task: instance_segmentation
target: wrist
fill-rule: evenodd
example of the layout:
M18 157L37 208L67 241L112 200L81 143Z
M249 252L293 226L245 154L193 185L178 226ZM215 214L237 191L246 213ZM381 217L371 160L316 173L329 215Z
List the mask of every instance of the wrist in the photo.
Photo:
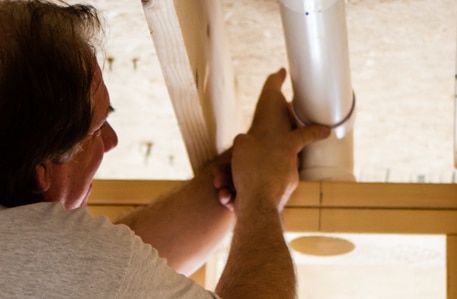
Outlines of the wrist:
M237 200L236 200L239 210L258 210L274 212L278 213L282 212L285 204L289 198L291 193L292 188L277 185L273 184L269 184L269 185L261 187L250 186L250 187L239 190L237 187Z
M259 194L252 194L248 196L237 195L235 208L235 212L237 219L244 218L251 222L255 219L265 218L270 219L273 217L277 217L281 214L281 209L277 203L277 198L269 194L257 193Z

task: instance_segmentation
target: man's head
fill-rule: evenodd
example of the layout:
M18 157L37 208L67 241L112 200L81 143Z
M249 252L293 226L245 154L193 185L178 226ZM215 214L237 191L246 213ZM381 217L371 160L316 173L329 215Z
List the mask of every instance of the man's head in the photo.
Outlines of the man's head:
M66 200L83 204L80 198L68 198L79 192L68 192L69 184L78 185L73 181L81 178L86 171L91 181L95 171L83 169L89 163L94 137L98 135L102 141L106 139L108 144L103 144L102 154L117 144L117 138L114 132L106 122L107 113L110 108L109 99L95 56L95 42L101 30L100 22L95 9L89 6L77 5L58 5L42 1L8 1L0 1L0 200L0 204L10 207L43 201L62 201L67 208L76 208L77 204L65 204ZM92 163L91 168L98 168L102 156ZM90 186L85 186L80 189L90 189ZM104 125L97 133L98 127ZM79 170L81 175L75 175Z

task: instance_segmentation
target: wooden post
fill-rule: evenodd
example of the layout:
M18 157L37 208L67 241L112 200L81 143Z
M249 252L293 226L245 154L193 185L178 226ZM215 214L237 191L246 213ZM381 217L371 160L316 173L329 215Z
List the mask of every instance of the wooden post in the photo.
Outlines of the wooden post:
M457 299L457 235L448 235L447 238L447 299Z
M234 78L231 67L231 61L225 39L224 22L220 5L220 1L206 0L189 1L185 0L143 0L143 8L170 97L194 173L198 172L205 163L214 158L216 154L229 146L237 132L234 102Z
M192 279L201 286L205 288L206 286L206 265L203 265L202 267L189 277Z

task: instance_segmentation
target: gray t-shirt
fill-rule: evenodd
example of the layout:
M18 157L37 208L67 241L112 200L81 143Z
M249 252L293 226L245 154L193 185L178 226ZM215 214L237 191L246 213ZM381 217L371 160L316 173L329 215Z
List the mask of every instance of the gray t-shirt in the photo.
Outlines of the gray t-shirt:
M130 298L217 298L217 296L199 286L192 280L177 273L167 265L166 260L159 257L157 251L138 237L126 225L115 225L106 217L93 218L84 207L67 212L60 203L39 203L14 208L0 209L0 298Z

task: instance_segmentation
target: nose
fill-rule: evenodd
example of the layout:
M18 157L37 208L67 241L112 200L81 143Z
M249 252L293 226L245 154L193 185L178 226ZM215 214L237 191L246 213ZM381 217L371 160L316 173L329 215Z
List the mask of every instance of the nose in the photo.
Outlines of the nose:
M118 138L116 133L109 123L107 122L104 127L102 131L102 136L104 144L104 151L105 153L117 146L118 142Z

